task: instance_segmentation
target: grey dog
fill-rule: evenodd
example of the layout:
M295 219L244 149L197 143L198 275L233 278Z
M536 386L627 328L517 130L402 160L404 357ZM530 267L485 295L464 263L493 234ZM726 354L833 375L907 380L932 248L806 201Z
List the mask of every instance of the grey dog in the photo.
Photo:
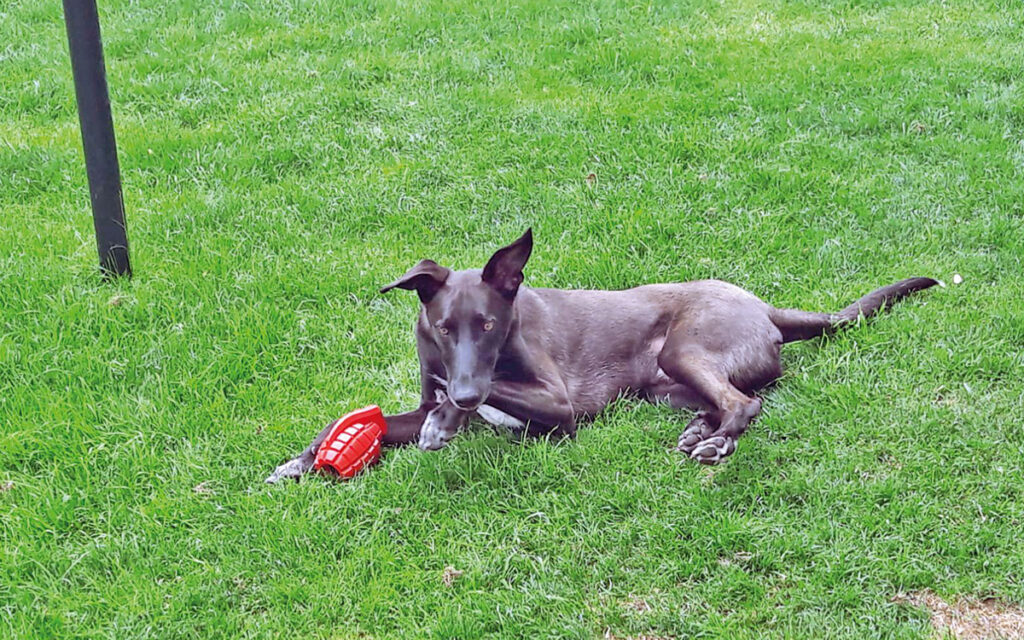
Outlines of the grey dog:
M421 372L421 400L417 410L387 417L386 446L417 442L422 450L441 449L474 414L488 422L535 435L574 437L579 419L596 414L622 393L699 411L679 437L677 450L704 464L715 464L735 451L737 441L761 411L761 400L751 394L781 376L780 348L783 343L821 336L867 315L911 293L939 284L935 279L920 277L906 279L873 291L836 314L776 308L737 286L717 280L647 285L621 291L543 289L523 286L523 270L534 246L531 231L494 253L483 269L455 271L425 259L380 291L398 288L417 291L421 305L415 332ZM266 481L299 476L311 469L317 450L329 431L325 428L301 454L278 467Z

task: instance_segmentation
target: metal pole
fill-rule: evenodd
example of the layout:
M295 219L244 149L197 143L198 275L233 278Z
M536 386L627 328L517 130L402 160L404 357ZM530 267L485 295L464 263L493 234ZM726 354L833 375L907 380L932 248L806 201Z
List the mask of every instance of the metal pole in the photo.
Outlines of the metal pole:
M69 44L90 194L101 269L108 276L131 276L129 253L119 170L105 69L96 0L63 0L64 12Z

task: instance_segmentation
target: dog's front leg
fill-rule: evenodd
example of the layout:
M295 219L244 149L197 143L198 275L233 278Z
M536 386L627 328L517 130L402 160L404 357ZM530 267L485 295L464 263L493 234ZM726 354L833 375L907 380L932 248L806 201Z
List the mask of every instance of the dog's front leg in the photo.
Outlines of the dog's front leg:
M529 434L534 435L542 435L548 433L571 437L576 435L576 423L574 411L563 384L541 381L519 382L499 380L495 382L485 403L529 424Z
M317 451L329 433L335 421L331 421L326 426L314 439L310 445L302 451L299 455L275 468L273 472L266 478L265 482L271 484L275 483L284 478L289 478L297 480L303 475L312 469Z
M440 403L427 413L418 435L418 447L425 451L436 450L445 446L448 442L468 421L473 412L458 408L447 397L445 393L439 391L437 395Z
M387 429L382 442L384 446L397 446L415 442L419 436L421 428L430 412L440 404L437 394L439 388L431 369L425 364L421 364L421 402L419 407L415 410L399 414L385 416ZM291 478L297 480L312 469L317 452L329 433L334 421L331 421L313 440L310 445L294 458L278 466L266 479L266 483L275 483L284 478Z
M385 416L387 430L381 443L385 446L397 446L415 442L419 435L421 427L432 409L436 408L436 402L429 405L422 405L418 409L400 414ZM317 452L329 433L335 421L331 421L298 456L278 466L266 479L266 483L275 483L284 478L291 478L297 480L312 469Z

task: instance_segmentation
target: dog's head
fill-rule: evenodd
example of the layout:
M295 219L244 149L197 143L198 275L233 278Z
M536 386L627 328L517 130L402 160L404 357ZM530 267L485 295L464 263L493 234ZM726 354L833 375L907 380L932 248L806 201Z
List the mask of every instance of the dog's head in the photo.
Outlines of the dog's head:
M490 393L492 378L501 348L507 339L514 320L513 304L523 279L523 269L532 251L532 232L528 229L518 240L494 253L482 270L453 271L430 260L422 260L398 279L381 289L382 293L397 287L417 291L422 304L426 327L426 338L435 344L441 356L448 385L448 397L459 409L472 410L480 406Z

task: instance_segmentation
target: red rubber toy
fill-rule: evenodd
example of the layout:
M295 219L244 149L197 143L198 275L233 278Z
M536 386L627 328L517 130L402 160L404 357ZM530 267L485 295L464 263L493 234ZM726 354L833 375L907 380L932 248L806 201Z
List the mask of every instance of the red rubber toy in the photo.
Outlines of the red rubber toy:
M385 419L379 407L374 404L347 414L335 422L319 449L316 456L313 469L318 470L326 468L344 478L350 478L377 461L380 457L382 440L387 428Z

